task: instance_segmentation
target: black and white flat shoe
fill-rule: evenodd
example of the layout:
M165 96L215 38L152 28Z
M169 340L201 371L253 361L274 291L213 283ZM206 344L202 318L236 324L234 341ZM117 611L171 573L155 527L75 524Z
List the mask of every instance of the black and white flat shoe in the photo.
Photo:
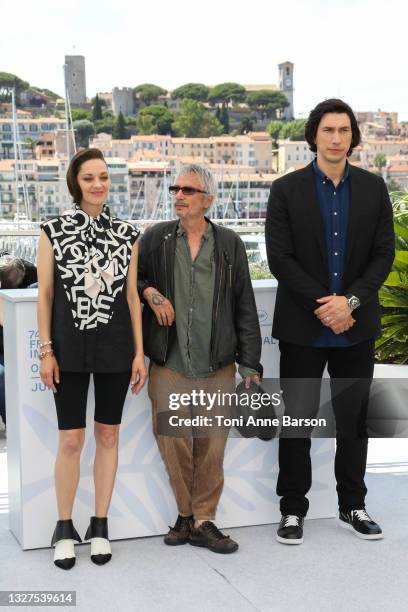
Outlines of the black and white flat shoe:
M110 561L112 557L110 544L108 536L108 528L107 517L97 517L93 516L90 520L90 524L85 535L84 540L91 540L91 560L98 565L103 565Z
M54 564L58 567L65 570L71 569L75 564L76 556L75 558L74 541L80 542L82 541L79 535L73 525L71 518L67 520L58 520L54 532L51 543L51 547L55 545L54 558Z

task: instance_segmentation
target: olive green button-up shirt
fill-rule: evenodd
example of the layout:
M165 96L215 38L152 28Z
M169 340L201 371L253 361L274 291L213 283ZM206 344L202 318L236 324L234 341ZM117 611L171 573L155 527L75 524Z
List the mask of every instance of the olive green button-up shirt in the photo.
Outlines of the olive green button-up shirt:
M176 233L176 241L174 271L174 307L176 315L175 323L177 334L177 339L172 348L166 362L166 367L173 369L189 377L207 377L211 371L210 357L212 322L212 313L215 285L215 245L213 229L210 223L202 237L200 248L193 262L186 232L179 223ZM258 373L254 370L240 365L239 372L243 378Z
M213 229L209 223L201 241L200 248L193 262L186 232L179 223L176 233L176 241L174 271L174 305L176 316L177 343L175 342L166 363L167 367L177 370L187 376L196 377L206 377L210 372L210 353L212 318L212 312L215 278L214 243Z

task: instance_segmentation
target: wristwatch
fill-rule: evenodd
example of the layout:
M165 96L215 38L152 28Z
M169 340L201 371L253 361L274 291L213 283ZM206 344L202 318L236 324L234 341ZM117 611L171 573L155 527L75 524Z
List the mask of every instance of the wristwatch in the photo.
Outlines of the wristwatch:
M356 309L360 306L360 300L355 295L351 294L346 294L345 297L347 298L349 306L351 310L352 311Z

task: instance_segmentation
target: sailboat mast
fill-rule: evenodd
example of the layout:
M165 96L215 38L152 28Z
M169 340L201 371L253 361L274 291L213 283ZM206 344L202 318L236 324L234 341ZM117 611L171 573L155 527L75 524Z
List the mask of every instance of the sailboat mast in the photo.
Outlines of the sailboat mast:
M19 191L18 182L19 178L18 169L18 161L17 138L17 119L15 103L15 89L14 86L11 90L12 106L13 132L14 163L15 179L15 189L16 205L17 223L18 225L20 220L19 201Z
M70 116L68 106L68 99L67 76L67 64L64 64L63 69L64 76L65 110L66 137L66 148L68 163L71 159L70 144L70 125L69 127L70 120Z

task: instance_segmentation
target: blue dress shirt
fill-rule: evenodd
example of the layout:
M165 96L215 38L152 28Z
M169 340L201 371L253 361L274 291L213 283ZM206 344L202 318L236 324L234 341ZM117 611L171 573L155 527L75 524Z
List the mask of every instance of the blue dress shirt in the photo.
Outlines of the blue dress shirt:
M317 193L325 231L326 257L330 283L330 293L334 295L342 295L343 289L343 277L346 253L348 223L350 200L349 164L347 163L344 175L337 186L322 172L314 159L313 166ZM344 347L352 345L344 333L336 335L329 327L322 326L321 332L313 347Z

